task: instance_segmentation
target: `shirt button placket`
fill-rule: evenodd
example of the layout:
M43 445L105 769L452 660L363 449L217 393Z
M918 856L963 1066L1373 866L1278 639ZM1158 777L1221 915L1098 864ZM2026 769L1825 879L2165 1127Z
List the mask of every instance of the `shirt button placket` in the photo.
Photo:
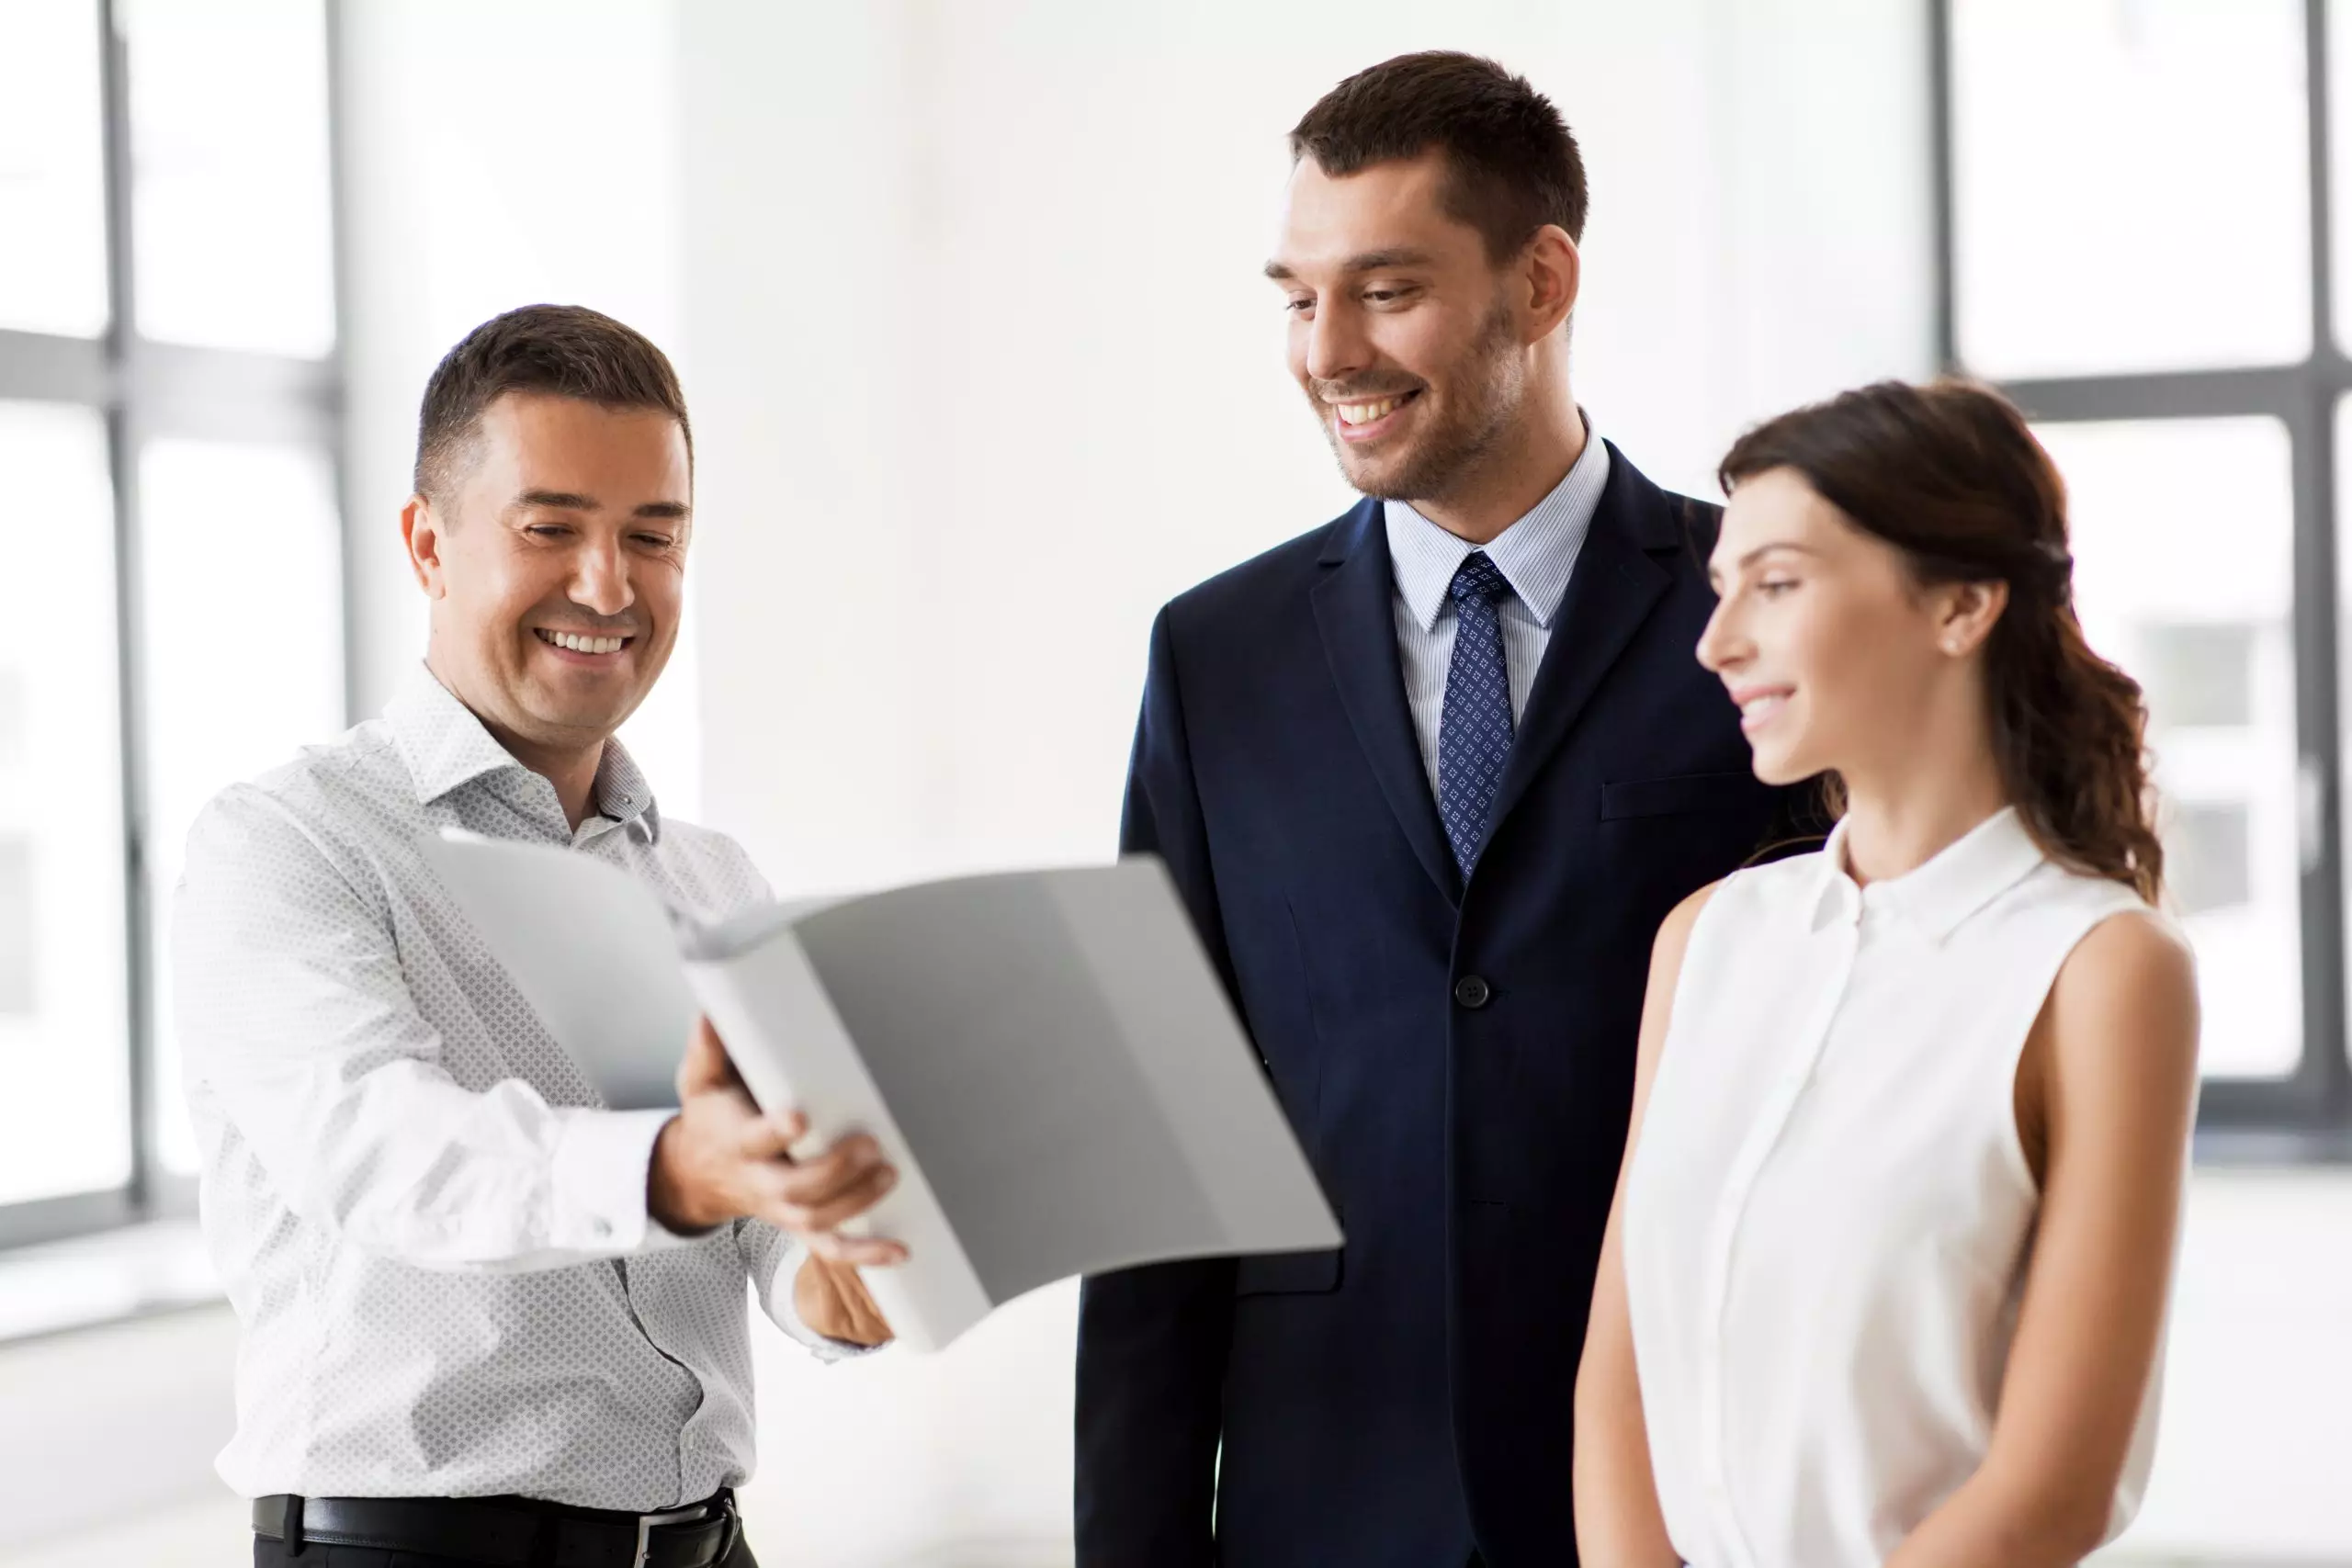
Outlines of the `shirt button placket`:
M1858 951L1859 931L1854 923L1843 922L1822 934L1836 943L1822 999L1800 1041L1799 1059L1773 1080L1751 1129L1728 1173L1713 1217L1707 1256L1706 1319L1709 1328L1702 1350L1701 1370L1702 1451L1706 1493L1719 1535L1728 1543L1740 1568L1754 1568L1754 1562L1733 1507L1725 1462L1725 1407L1729 1393L1724 1376L1724 1330L1728 1306L1731 1263L1741 1218L1755 1184L1811 1078L1850 984Z

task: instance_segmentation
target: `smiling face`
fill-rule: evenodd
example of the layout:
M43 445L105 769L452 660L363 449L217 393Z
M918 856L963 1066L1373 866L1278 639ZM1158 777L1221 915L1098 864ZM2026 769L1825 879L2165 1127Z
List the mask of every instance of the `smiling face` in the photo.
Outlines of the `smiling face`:
M1351 485L1365 495L1416 501L1442 498L1459 489L1468 469L1511 437L1526 400L1530 341L1553 330L1573 298L1546 319L1532 319L1515 303L1514 269L1492 264L1479 231L1447 213L1443 198L1447 171L1442 153L1433 151L1411 159L1374 164L1343 177L1329 176L1310 156L1299 159L1290 183L1276 254L1266 268L1290 310L1289 362ZM1553 249L1574 250L1563 232L1549 229Z
M413 566L433 601L429 661L436 675L517 755L577 753L599 747L641 703L666 664L677 635L690 516L691 470L684 433L674 417L656 410L614 409L573 398L508 392L483 410L463 469L442 502L413 500L404 519Z
M1848 773L1921 749L1924 728L1984 700L1975 659L2000 605L1984 585L1919 586L1900 549L1857 526L1792 468L1777 467L1740 481L1729 499L1709 573L1721 599L1697 649L1701 664L1722 678L1740 713L1759 780L1792 784L1830 769Z

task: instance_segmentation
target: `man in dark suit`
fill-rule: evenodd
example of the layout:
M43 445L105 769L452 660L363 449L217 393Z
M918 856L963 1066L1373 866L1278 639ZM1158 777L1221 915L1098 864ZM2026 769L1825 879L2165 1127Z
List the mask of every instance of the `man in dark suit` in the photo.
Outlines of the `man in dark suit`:
M1592 1278L1628 1120L1637 1021L1651 941L1668 909L1759 847L1780 802L1752 778L1736 714L1692 653L1713 601L1702 574L1716 509L1659 490L1592 433L1569 390L1567 345L1587 193L1576 142L1547 99L1491 62L1452 53L1395 59L1340 84L1291 133L1295 162L1272 277L1288 302L1290 363L1349 479L1366 498L1343 516L1177 597L1157 619L1125 811L1125 847L1165 857L1347 1232L1341 1252L1160 1265L1091 1279L1084 1292L1078 1364L1077 1534L1083 1564L1446 1568L1573 1564L1571 1400Z

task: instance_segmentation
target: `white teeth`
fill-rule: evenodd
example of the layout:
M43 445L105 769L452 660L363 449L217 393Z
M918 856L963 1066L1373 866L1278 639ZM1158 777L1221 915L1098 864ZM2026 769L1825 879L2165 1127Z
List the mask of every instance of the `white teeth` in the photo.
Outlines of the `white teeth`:
M1786 700L1785 694L1772 694L1753 698L1742 705L1742 714L1747 717L1759 717L1777 710Z
M617 652L624 645L626 637L601 637L564 632L551 632L540 630L537 635L552 645L573 651L594 654Z
M1402 398L1391 398L1378 401L1364 403L1343 403L1336 405L1341 421L1351 425L1361 425L1380 419L1395 410L1403 401Z

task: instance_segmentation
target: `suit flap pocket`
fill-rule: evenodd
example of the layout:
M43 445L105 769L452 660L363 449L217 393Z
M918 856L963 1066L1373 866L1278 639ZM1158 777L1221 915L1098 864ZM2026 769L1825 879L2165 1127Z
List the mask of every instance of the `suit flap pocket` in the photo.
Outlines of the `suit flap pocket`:
M1675 776L1603 784L1600 818L1605 820L1735 808L1758 803L1766 788L1748 772Z
M1237 1260L1236 1296L1274 1293L1317 1293L1336 1291L1340 1281L1343 1249L1247 1256Z

